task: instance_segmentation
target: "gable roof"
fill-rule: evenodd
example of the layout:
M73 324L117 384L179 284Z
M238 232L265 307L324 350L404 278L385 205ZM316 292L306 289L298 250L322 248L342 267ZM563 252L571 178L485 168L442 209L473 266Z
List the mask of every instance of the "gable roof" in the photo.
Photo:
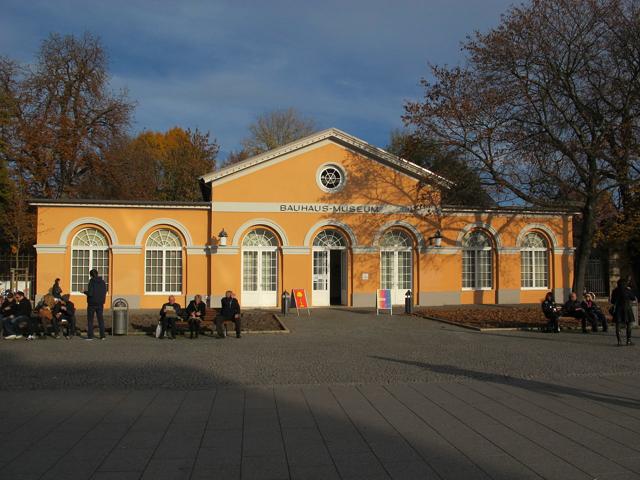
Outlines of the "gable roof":
M448 189L454 183L441 176L412 162L395 155L335 128L329 128L277 148L249 158L243 161L225 168L203 175L199 178L206 183L212 182L247 169L267 162L280 156L294 152L325 140L330 140L353 149L371 158L420 180L428 179Z

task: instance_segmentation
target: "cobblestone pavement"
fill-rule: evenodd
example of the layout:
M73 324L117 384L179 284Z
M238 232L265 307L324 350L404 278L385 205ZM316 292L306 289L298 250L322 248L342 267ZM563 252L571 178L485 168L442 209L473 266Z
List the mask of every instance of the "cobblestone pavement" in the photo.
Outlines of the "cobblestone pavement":
M75 340L1 341L0 401L5 409L0 426L0 479L378 479L476 479L550 478L555 479L640 479L640 346L616 348L614 335L569 333L552 335L525 332L479 333L412 317L380 316L337 309L315 310L310 318L286 318L291 335L245 335L241 338L161 341L142 336L116 337L103 342Z

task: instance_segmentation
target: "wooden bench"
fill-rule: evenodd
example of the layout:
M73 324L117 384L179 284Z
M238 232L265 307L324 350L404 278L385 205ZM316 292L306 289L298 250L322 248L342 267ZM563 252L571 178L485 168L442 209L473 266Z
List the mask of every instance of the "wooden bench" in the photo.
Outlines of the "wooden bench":
M211 308L206 308L205 316L201 319L200 324L200 328L199 333L205 334L207 331L211 333L211 335L215 335L215 319L218 314L219 309ZM176 321L176 331L183 333L189 331L189 321L182 319Z

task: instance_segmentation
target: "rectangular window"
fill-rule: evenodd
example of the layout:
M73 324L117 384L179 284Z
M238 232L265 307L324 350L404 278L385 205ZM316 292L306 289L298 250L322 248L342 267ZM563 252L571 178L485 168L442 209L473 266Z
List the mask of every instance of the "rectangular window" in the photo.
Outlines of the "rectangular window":
M469 249L463 251L463 271L462 286L466 289L492 289L492 253L491 249Z
M394 252L388 251L381 251L381 289L393 289L394 287L393 283L394 265Z
M182 260L181 251L161 250L147 250L145 254L145 291L151 293L180 293L182 289Z
M328 290L328 251L313 251L313 290L322 291Z
M96 268L107 285L107 291L109 288L109 250L81 249L74 248L72 252L71 277L71 291L78 293L84 292L87 287L89 279L89 271Z
M548 288L549 269L547 251L545 250L521 250L521 288L531 288L544 289Z
M243 290L245 291L252 292L257 291L257 285L258 251L245 251L243 254Z

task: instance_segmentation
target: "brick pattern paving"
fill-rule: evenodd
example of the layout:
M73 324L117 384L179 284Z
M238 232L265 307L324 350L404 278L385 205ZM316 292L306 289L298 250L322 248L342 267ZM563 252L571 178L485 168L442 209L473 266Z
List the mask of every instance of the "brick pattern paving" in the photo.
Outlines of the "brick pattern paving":
M160 389L136 391L81 390L60 391L0 392L0 402L6 407L1 424L0 479L22 480L235 479L531 479L640 479L640 377L633 375L614 376L572 377L565 381L512 379L503 382L498 378L463 382L225 388L181 391Z

